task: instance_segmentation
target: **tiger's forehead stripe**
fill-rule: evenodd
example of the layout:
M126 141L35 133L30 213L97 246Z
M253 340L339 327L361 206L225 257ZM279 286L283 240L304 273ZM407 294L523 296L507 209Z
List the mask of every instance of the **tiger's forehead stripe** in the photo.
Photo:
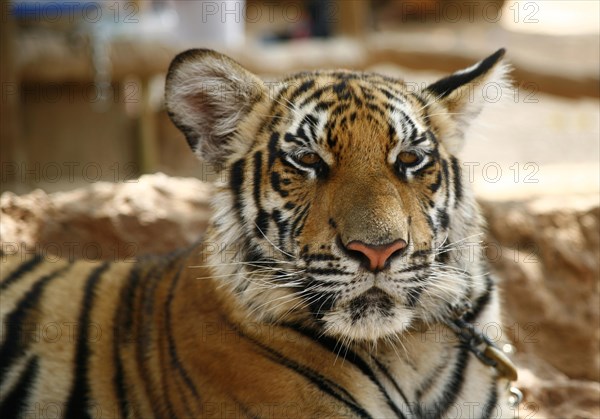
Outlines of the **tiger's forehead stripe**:
M375 75L358 75L353 73L333 72L300 73L302 74L285 80L282 87L278 89L272 103L272 129L278 126L286 131L282 141L300 146L309 146L322 154L330 164L332 159L326 151L336 144L337 134L333 133L334 129L345 128L349 122L354 122L361 107L369 111L365 119L385 127L389 132L390 150L388 161L392 163L401 147L407 145L415 146L424 141L417 137L427 130L416 115L423 114L424 106L419 99L402 90L398 81ZM429 146L428 141L421 146Z

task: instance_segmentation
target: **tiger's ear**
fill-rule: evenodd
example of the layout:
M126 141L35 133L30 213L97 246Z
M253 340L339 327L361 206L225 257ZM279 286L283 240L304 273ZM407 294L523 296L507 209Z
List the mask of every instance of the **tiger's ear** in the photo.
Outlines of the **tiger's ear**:
M166 79L165 93L166 109L172 121L184 134L188 143L197 156L207 163L218 164L223 162L228 153L231 140L239 124L249 112L254 104L266 97L266 87L260 79L229 57L208 49L192 49L179 54L171 62Z
M428 104L437 103L442 107L441 114L434 112L431 120L441 133L446 146L451 153L456 153L461 149L464 141L464 133L474 119L481 111L486 103L492 103L508 97L507 91L510 87L510 82L508 78L509 68L502 60L505 54L505 50L501 49L473 66L456 72L429 85L424 92Z

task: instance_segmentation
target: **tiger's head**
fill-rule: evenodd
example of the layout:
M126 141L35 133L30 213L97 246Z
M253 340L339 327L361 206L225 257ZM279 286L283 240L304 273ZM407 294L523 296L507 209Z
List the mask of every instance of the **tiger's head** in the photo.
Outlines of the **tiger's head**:
M485 291L485 265L478 251L481 234L480 217L468 183L455 156L460 149L466 129L485 103L487 90L505 87L506 66L502 64L503 50L466 69L442 79L415 93L400 80L373 73L349 71L320 71L299 73L273 83L266 83L231 59L212 50L192 50L179 54L171 64L166 81L166 104L169 115L200 159L219 169L210 238L203 248L215 277L231 285L232 292L262 321L308 323L328 335L355 341L372 340L402 333L419 322L436 322Z

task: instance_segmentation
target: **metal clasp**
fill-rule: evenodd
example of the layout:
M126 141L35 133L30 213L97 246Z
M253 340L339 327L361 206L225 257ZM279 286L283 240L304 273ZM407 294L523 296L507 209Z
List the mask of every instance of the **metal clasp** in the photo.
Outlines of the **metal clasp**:
M483 363L496 369L498 373L499 377L507 379L509 381L516 381L518 377L517 369L513 362L486 336L481 332L475 329L473 325L464 321L460 318L448 322L447 324L455 333L461 342L463 342L472 353Z

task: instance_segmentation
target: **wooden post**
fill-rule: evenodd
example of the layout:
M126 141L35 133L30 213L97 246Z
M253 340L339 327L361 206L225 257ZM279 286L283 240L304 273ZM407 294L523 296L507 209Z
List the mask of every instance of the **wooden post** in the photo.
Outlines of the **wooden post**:
M2 165L1 172L1 192L9 188L17 193L23 191L14 189L20 184L19 179L20 168L27 158L21 137L21 127L20 98L21 94L19 78L17 72L14 45L17 27L15 22L10 12L10 2L2 2L1 6L2 20L0 27L0 84L1 89L0 124L0 153Z
M370 11L370 0L337 0L335 11L337 14L337 34L342 35L360 38L366 34L368 26Z
M140 174L149 173L153 172L157 167L159 162L158 149L156 130L156 122L155 113L152 107L150 96L150 81L148 77L144 77L141 81L140 89L141 103L139 122L139 158L138 158Z

